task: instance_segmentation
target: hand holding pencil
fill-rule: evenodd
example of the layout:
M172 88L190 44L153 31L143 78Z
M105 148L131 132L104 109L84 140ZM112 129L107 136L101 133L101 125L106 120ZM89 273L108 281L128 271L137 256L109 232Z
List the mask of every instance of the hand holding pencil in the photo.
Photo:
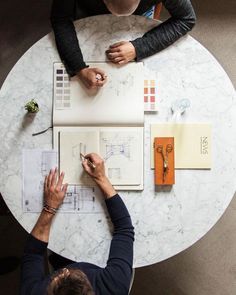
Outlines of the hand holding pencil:
M87 159L81 152L80 155L82 161L88 160L87 161L87 162L90 167L95 169L96 168L95 164L90 161L88 157Z
M98 185L103 192L106 197L109 198L115 195L116 193L108 178L106 177L105 170L104 160L98 155L94 153L92 153L85 155L85 156L81 154L82 164L84 169L93 179Z

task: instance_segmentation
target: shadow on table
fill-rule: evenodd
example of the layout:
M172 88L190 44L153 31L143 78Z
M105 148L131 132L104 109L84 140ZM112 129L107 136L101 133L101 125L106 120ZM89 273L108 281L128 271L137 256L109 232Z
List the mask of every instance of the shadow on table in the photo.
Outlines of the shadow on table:
M173 186L171 185L159 186L161 185L155 185L155 192L170 192L171 191Z

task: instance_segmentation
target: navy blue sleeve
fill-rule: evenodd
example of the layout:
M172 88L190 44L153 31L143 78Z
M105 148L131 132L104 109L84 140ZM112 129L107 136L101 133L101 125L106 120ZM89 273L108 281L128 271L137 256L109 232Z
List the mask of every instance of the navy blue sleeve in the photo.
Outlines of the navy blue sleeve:
M112 294L121 295L128 294L131 279L132 275L133 255L134 230L129 213L124 203L118 194L113 197L106 200L107 208L114 226L114 230L113 237L111 243L108 261L107 260L107 265L103 271L100 274L99 280L100 280L99 284L102 284L103 290L103 294Z
M24 251L21 267L21 278L20 295L35 295L44 294L46 286L45 276L44 263L44 255L46 251L48 244L37 239L31 235L29 235Z
M163 4L170 14L171 16L169 19L157 26L143 35L143 37L138 38L130 42L134 45L136 52L136 60L138 61L142 59L152 55L164 49L172 44L182 36L192 29L196 21L196 17L192 6L190 0L162 0Z

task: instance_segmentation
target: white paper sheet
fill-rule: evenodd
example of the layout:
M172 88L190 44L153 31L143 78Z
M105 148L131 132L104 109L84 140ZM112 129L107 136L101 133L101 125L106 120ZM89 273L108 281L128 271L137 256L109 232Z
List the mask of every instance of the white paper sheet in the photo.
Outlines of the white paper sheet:
M23 212L36 213L40 212L42 210L43 202L43 185L45 176L49 173L50 169L58 166L58 156L56 151L42 150L34 150L23 150L23 188L22 192L23 206ZM66 196L62 205L59 210L60 212L77 213L75 212L84 213L96 213L103 212L104 200L98 188L94 186L79 186L69 185Z

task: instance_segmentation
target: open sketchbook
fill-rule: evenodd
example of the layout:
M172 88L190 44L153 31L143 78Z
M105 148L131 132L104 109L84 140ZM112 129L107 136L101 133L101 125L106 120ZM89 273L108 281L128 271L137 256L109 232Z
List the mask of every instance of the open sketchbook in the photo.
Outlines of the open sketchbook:
M107 83L100 89L87 90L76 77L69 79L62 63L54 63L54 97L53 120L53 140L54 148L59 150L59 169L65 171L65 181L74 185L88 185L92 184L91 179L84 172L81 165L80 153L87 154L93 152L98 153L105 160L106 172L111 182L116 189L125 190L143 190L143 132L144 116L143 93L143 63L130 63L124 66L117 66L110 63L88 63L90 67L98 67L102 69L106 72L108 79Z

